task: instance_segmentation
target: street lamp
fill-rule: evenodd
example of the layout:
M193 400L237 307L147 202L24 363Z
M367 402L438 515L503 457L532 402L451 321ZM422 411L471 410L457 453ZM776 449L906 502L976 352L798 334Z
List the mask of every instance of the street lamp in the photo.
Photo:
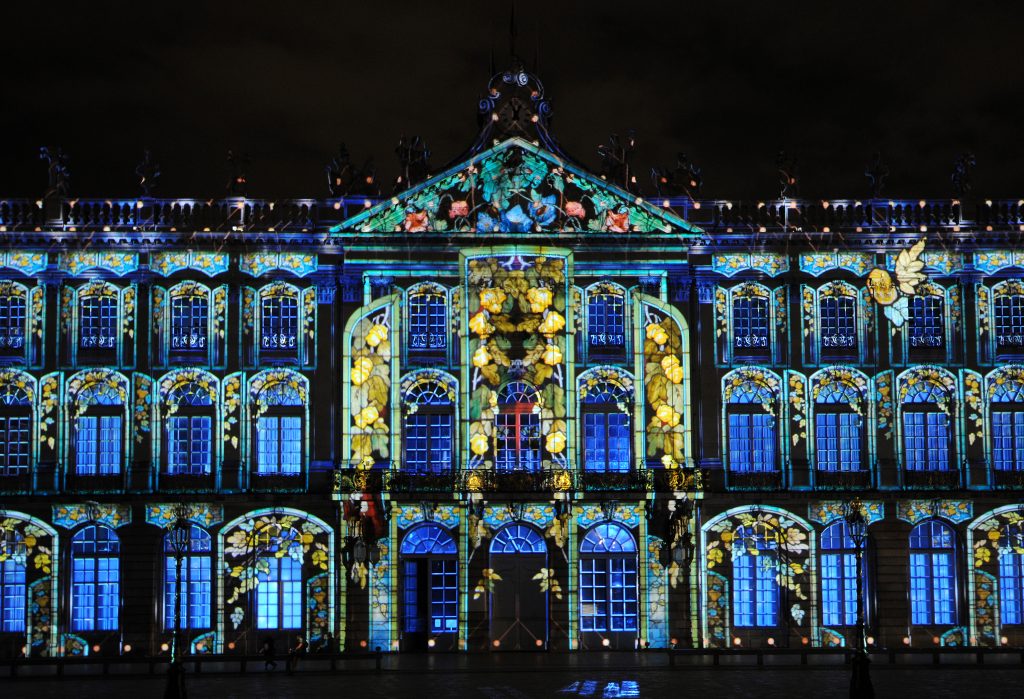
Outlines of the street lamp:
M868 523L864 513L864 505L858 497L845 505L844 518L846 522L848 534L855 547L856 565L856 589L857 607L856 630L850 689L850 699L873 699L874 693L869 672L869 659L866 652L864 611L865 605L863 586L863 553L868 537Z
M191 529L192 525L187 506L181 505L175 508L175 520L167 537L167 542L175 561L175 568L174 629L171 648L171 664L177 663L180 652L181 609L182 569L182 560L189 553L191 545Z

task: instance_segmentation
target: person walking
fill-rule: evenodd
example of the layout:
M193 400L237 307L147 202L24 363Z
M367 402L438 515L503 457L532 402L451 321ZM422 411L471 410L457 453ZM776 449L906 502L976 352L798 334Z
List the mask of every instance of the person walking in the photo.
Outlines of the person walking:
M299 635L296 638L296 645L289 652L286 667L287 672L290 676L297 667L301 655L305 654L307 648L307 644L303 636Z
M272 670L276 669L277 665L275 658L275 650L273 638L268 636L264 640L259 653L264 657L264 666L265 670Z

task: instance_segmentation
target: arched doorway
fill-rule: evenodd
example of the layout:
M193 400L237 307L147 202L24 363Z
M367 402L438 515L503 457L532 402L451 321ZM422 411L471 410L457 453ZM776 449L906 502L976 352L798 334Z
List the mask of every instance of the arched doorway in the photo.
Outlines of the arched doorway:
M458 574L457 547L449 532L435 523L424 523L408 531L404 537L400 548L401 560L400 598L401 602L401 647L403 651L454 650L458 634Z
M497 532L490 545L490 566L495 576L495 584L490 597L490 637L493 650L536 650L546 648L548 629L548 594L533 577L547 568L547 552L543 538L537 530L527 524L511 523Z

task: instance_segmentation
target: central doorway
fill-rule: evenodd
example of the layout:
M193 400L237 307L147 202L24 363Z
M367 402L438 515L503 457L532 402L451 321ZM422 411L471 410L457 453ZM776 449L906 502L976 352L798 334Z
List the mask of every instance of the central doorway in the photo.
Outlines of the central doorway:
M490 634L492 650L536 650L545 648L548 640L548 596L534 576L547 567L547 552L545 542L539 532L528 524L512 523L499 530L492 540L490 547L490 566L499 579L495 580L490 597Z
M449 532L437 524L425 523L409 530L403 538L400 550L401 560L400 594L401 598L401 649L405 651L455 650L458 630L458 606L457 547Z

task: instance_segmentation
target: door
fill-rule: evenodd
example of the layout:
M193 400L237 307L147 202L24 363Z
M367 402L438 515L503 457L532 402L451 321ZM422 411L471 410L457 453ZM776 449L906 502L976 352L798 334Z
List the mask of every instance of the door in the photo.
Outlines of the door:
M429 583L427 576L427 560L423 558L416 558L402 560L402 651L427 651L429 621L429 605L428 601Z
M533 578L547 566L546 545L539 534L529 526L512 524L499 531L491 543L490 567L500 579L496 580L490 598L490 625L492 650L536 650L546 648L548 629L548 593L541 590L540 581Z

